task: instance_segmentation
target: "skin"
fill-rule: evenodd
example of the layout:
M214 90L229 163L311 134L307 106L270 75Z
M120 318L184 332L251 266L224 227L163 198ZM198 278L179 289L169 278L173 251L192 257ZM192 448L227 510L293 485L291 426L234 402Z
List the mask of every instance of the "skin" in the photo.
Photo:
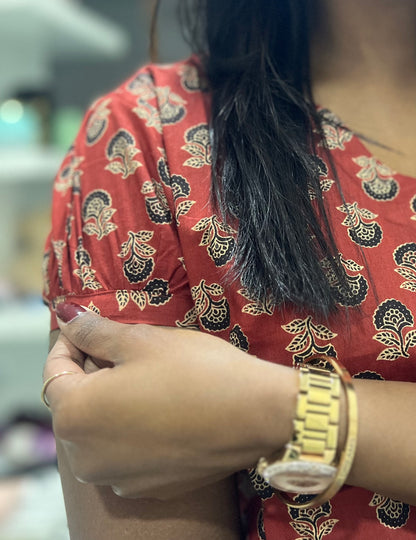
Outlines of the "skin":
M88 313L69 324L61 324L61 335L46 364L45 377L66 369L79 370L79 374L56 379L48 390L58 442L59 461L73 540L95 540L119 537L135 539L239 539L236 496L232 476L235 471L254 465L260 456L272 454L289 440L298 384L297 374L291 369L267 363L247 355L214 337L188 331L117 324ZM392 148L401 148L401 154L367 143L373 153L396 170L416 176L414 144L416 73L414 53L416 49L416 3L412 0L319 0L327 15L317 30L312 49L312 74L314 95L317 102L331 109L351 128ZM347 482L416 505L416 431L408 428L416 410L416 391L413 383L355 380L359 406L359 437L356 456ZM115 362L116 367L95 372L90 361L85 363L86 375L81 368L84 356L78 352ZM385 437L385 425L391 426L389 437ZM90 483L86 485L76 481L73 475ZM340 439L342 445L345 431L342 424ZM148 497L167 500L142 501ZM359 99L350 99L359 89ZM183 385L190 376L193 385ZM91 483L113 487L95 487ZM130 501L124 497L141 497Z

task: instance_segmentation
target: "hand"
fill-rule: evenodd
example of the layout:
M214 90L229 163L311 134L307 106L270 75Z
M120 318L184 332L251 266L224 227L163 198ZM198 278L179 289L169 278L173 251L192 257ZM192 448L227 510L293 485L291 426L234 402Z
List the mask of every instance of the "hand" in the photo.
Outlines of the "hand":
M44 379L62 371L76 371L76 374L53 380L47 392L52 411L56 436L62 440L74 475L81 481L112 486L115 492L123 497L169 498L227 476L245 467L253 466L261 455L269 455L290 438L291 420L296 398L296 373L289 369L264 362L237 349L221 339L195 331L139 325L127 325L110 321L72 304L78 316L66 323L60 320L61 334L46 363ZM87 355L95 363L110 362L113 367L86 374L83 367ZM57 310L68 320L68 308Z

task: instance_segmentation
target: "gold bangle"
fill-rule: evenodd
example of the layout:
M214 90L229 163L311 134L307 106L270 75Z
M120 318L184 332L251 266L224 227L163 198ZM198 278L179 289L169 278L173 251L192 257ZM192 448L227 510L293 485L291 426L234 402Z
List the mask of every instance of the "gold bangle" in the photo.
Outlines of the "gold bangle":
M329 363L333 366L335 373L339 376L346 395L347 421L347 430L344 448L342 450L339 457L337 471L336 475L332 482L324 492L318 494L312 499L303 503L297 502L292 500L279 490L275 490L277 495L286 505L300 509L305 509L323 504L333 497L341 488L345 482L351 469L355 455L358 431L358 408L357 399L351 376L344 366L331 357L323 355L316 355L306 359L305 364L314 360L323 360Z
M77 372L71 371L64 371L59 373L58 373L48 378L44 383L41 392L41 400L42 402L46 407L50 409L50 404L46 396L46 391L51 382L60 377L67 375L73 374L77 374Z

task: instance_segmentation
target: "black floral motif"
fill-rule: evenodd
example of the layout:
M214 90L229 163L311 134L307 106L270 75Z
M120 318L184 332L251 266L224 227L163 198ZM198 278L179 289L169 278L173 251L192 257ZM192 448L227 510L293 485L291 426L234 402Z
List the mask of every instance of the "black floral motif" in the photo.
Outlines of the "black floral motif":
M396 299L387 299L381 304L376 309L373 316L373 321L375 328L380 331L372 337L387 347L378 355L377 360L386 360L393 361L400 357L407 358L409 357L408 349L412 347L416 346L416 330L410 330L404 336L404 328L414 325L414 319L412 314L407 307Z
M326 502L320 506L306 509L301 509L292 507L288 507L288 513L293 520L289 523L299 536L297 540L322 540L323 537L331 534L339 519L327 519L319 523L318 523L322 518L326 518L330 516L332 512L332 506L330 502ZM315 495L297 495L294 500L301 503L306 502L312 499Z
M382 229L378 223L374 221L368 223L363 220L375 220L378 216L368 210L363 208L359 208L357 202L352 203L348 203L336 208L340 211L347 214L347 216L341 224L348 227L348 234L353 242L363 247L370 248L376 247L381 243L383 235Z
M105 133L107 129L108 125L108 117L111 112L108 106L112 99L106 99L95 107L93 106L93 111L89 120L86 127L86 142L88 146L92 146L99 142Z
M162 184L153 179L150 181L144 181L141 192L145 197L145 207L150 220L157 225L162 224L170 224L172 221L172 216L167 199Z
M120 174L124 180L131 175L133 175L137 169L143 164L133 158L141 151L135 146L136 142L132 134L124 129L120 129L111 139L107 147L106 154L110 163L104 168L114 174Z
M356 273L364 268L353 260L345 259L340 255L340 260L346 271L347 287L341 285L327 259L321 261L322 266L328 278L329 283L336 299L339 304L346 307L352 307L360 305L366 299L368 291L368 283L364 276L360 274L352 276L347 272L352 272Z
M103 190L95 190L88 194L84 201L82 209L82 217L84 222L89 222L84 225L83 230L85 233L91 236L96 235L98 240L100 240L105 236L117 229L117 225L116 225L110 221L116 210L111 208L112 200L110 194Z
M183 164L183 165L195 168L200 168L206 165L211 165L211 144L208 125L206 124L199 124L187 130L186 131L184 136L186 144L181 148L193 156L187 159Z
M249 349L249 344L247 336L244 333L241 328L237 323L233 328L230 333L230 343L242 350L247 352Z
M377 518L381 524L390 529L397 529L405 526L408 520L410 512L410 507L408 504L374 493L369 505L370 506L376 507Z
M253 487L258 495L264 500L270 499L274 495L274 491L270 484L264 480L264 479L261 475L257 473L256 468L251 468L248 472L250 482Z
M171 125L179 122L186 116L186 110L184 106L187 102L180 96L172 92L170 86L165 87L155 87L155 89L158 101L161 121L162 125Z
M416 293L416 243L412 242L398 246L394 252L393 257L396 263L400 267L394 270L406 280L400 287Z
M361 179L364 192L371 198L378 201L389 201L394 199L397 195L399 191L399 185L393 177L393 173L390 168L376 160L374 157L362 156L353 159L353 161L361 167L361 170L357 173L357 177Z
M148 303L155 306L162 305L166 304L170 299L172 295L169 291L169 285L168 281L161 279L153 279L147 283L144 289L148 296Z
M208 285L205 280L201 280L200 284L192 287L191 292L194 303L194 307L186 313L183 321L176 321L176 325L180 327L195 327L198 319L202 327L207 331L218 332L227 329L230 325L230 311L227 299L223 297L224 291L223 287L216 283ZM222 297L218 300L215 300L211 297Z
M233 256L235 245L235 241L233 235L235 235L236 231L226 224L221 222L216 215L203 218L191 229L195 231L204 231L199 246L207 246L207 251L210 257L214 262L217 267L223 266L229 262Z
M136 233L129 231L128 236L128 240L122 244L121 251L118 256L122 258L129 256L128 260L123 263L123 270L124 274L130 283L137 283L142 282L149 278L154 269L154 260L152 256L157 251L147 243L152 239L154 234L153 231L140 231Z
M208 84L206 80L200 76L199 72L196 66L187 64L180 67L178 73L180 77L181 84L184 89L189 92L204 91L208 89Z
M410 203L410 207L414 214L410 219L412 220L416 220L416 195L411 199Z
M285 349L290 352L294 352L293 359L294 366L301 363L311 356L317 354L325 355L333 357L337 356L336 350L332 344L319 345L318 341L329 341L338 335L322 324L315 324L312 320L312 316L303 319L294 319L289 324L282 325L282 329L288 333L296 335ZM330 368L330 364L321 367Z
M78 237L77 249L74 255L75 261L78 267L78 268L73 271L74 275L80 279L82 283L82 290L86 289L95 290L102 288L102 285L97 281L95 277L96 271L91 266L91 258L89 252L85 249L83 245L83 241L82 237Z
M328 172L328 168L324 161L320 157L316 155L312 155L310 156L312 168L314 169L315 175L319 176L320 189L322 193L328 192L331 188L334 183L334 180L327 178ZM311 200L316 199L316 193L314 187L311 185L309 185L308 190L309 196Z
M85 158L77 156L73 154L73 148L69 152L70 160L60 171L57 177L53 188L64 195L68 189L72 189L73 194L77 196L80 192L80 185L83 172L79 167Z
M260 508L257 518L257 531L259 540L267 540L264 525L264 512L263 508Z
M367 371L360 372L354 375L353 376L354 379L359 379L378 380L384 380L384 378L379 374L373 371L365 370Z

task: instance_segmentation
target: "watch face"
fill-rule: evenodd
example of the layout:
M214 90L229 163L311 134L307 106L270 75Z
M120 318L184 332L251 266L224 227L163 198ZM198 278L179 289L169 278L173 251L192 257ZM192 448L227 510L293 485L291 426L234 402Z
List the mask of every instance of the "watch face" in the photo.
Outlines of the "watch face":
M262 475L269 484L276 489L290 493L313 494L319 494L326 490L336 476L337 468L330 465L306 461L292 461L290 462L277 462L268 466L262 471Z

